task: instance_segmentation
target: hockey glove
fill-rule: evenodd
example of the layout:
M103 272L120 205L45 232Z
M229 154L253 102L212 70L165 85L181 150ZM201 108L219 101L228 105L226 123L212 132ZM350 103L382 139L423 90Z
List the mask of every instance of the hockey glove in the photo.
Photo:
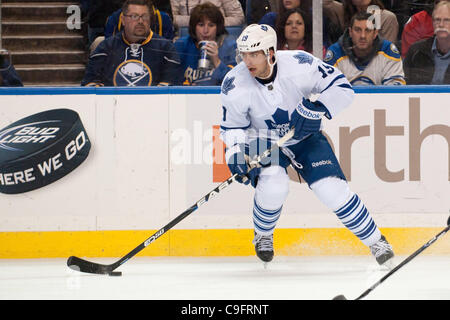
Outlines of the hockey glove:
M291 130L293 127L295 131L293 138L297 140L301 140L305 138L310 135L320 131L321 125L321 120L324 115L329 119L331 119L331 116L328 110L322 103L318 101L312 102L308 99L303 98L302 102L298 104L295 111L291 115L290 126Z
M237 144L226 150L226 154L227 164L232 174L232 175L237 174L236 181L243 184L247 185L251 182L252 186L256 187L258 175L259 175L261 168L259 167L252 168L251 171L248 163L249 159L248 154L249 146L246 144Z
M269 140L260 138L256 138L258 139L253 140L247 145L245 145L245 154L249 157L249 161L254 159L268 149L270 149L272 144ZM258 165L258 167L265 167L270 166L272 162L272 158L276 158L275 157L274 153L278 153L278 149L277 152L272 152L268 157L261 159L261 161ZM275 159L274 160L274 164L276 164Z

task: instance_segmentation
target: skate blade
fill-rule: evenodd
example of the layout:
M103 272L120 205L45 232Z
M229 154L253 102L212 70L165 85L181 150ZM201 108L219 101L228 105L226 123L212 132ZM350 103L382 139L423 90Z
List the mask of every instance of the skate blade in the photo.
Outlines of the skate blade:
M394 260L395 257L392 257L392 258L388 260L383 264L380 266L382 267L389 270L390 271L396 267L397 265Z

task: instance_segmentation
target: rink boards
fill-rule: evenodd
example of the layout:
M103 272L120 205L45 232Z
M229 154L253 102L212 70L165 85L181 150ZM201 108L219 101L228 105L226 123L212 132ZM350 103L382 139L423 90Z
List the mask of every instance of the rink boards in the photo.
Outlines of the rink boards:
M58 181L39 189L20 194L0 194L0 258L65 257L71 255L98 257L121 257L199 200L230 175L223 161L223 145L218 137L218 128L222 114L218 87L195 88L0 88L0 129L31 114L51 109L68 108L78 112L92 144L89 156L78 168ZM352 188L363 200L382 230L399 254L411 253L444 227L450 208L450 87L409 87L390 87L356 88L357 94L352 106L330 121L325 121L324 128ZM252 239L252 189L238 184L232 184L145 249L140 255L228 256L253 254ZM319 202L305 184L291 181L289 194L275 233L277 254L297 255L367 254L367 249L344 228L334 214ZM442 241L430 249L430 253L450 253L450 241Z

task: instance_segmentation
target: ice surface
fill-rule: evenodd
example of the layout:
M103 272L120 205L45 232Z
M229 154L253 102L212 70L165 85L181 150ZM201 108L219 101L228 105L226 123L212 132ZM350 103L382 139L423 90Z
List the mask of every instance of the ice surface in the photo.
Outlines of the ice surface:
M135 257L116 270L124 272L121 277L86 274L73 271L66 266L66 259L54 259L0 260L0 299L102 299L198 300L223 300L231 298L241 300L301 300L318 299L329 300L339 294L343 294L349 299L354 299L385 275L387 271L379 267L372 256L358 256L284 257L276 256L266 269L255 257ZM397 299L404 300L415 299L424 300L433 299L446 300L450 299L450 256L438 256L425 254L417 257L398 271L375 289L364 299ZM92 261L109 264L118 260L114 258L87 258ZM397 264L406 257L396 257Z

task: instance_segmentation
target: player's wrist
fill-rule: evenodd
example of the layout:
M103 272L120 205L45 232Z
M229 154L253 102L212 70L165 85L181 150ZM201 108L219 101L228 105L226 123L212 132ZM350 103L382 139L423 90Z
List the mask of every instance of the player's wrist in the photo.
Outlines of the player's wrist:
M296 110L301 116L307 119L312 120L321 120L325 113L324 111L318 110L311 104L312 105L306 105L303 103L301 103L297 105Z
M298 104L302 109L306 109L311 112L320 116L321 119L324 115L326 118L331 119L331 115L327 107L321 102L317 100L313 102L308 99L303 98L302 103ZM307 117L307 118L311 119L308 117Z

